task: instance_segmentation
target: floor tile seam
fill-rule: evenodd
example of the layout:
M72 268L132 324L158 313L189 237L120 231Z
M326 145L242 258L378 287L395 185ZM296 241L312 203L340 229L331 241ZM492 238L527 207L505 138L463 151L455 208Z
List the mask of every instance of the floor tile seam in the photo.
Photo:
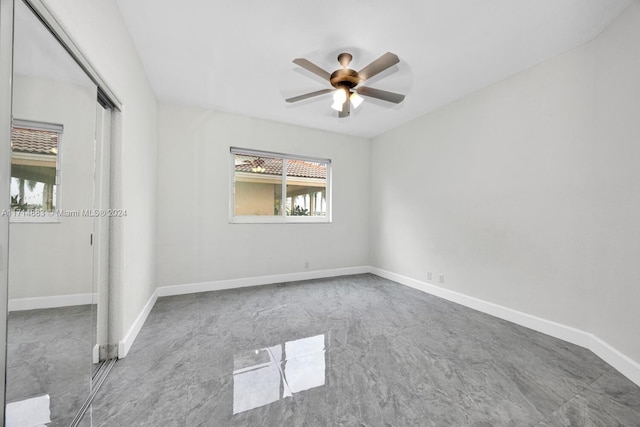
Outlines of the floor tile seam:
M582 392L578 392L574 394L574 395L563 402L548 415L544 421L548 423L552 423L552 419L553 415L559 412L560 410L582 394Z
M188 375L186 380L182 387L183 387L183 391L186 395L184 400L183 411L182 424L180 424L180 427L188 427L188 419L190 412L191 403L193 400L191 395L190 390L198 385L198 379L195 373L197 372L191 365L191 361L188 361L189 366L187 371ZM213 378L213 380L219 380L227 376L232 376L232 374L222 375L223 376Z
M550 417L556 413L570 402L582 395L587 390L591 388L591 386L610 372L612 368L608 368L605 372L589 383L585 386L581 388L570 397L565 400L548 415L546 421L551 423Z
M282 368L282 363L277 363L277 368L279 372L281 378L283 382L283 386L286 387L295 406L300 412L304 423L304 425L310 425L308 421L307 415L299 402L292 391L285 374ZM268 351L270 355L272 360L274 361L276 360L272 352L271 348L267 347L267 351ZM284 362L284 360L280 362Z
M548 415L544 413L523 394L521 393L522 397L535 409L538 414L537 426L538 425L543 422L550 422L549 416L555 413L566 404L572 400L580 395L589 385L569 397L565 400L560 403L558 407L553 409ZM374 373L369 367L363 366L364 370L371 374ZM350 359L358 364L358 357L349 356L349 360ZM607 373L604 373L599 377L591 383L595 382Z
M271 359L276 366L278 370L280 376L283 382L283 384L288 390L291 395L292 399L293 397L293 392L292 392L287 380L283 369L282 368L281 364L287 360L280 360L280 363L275 363L276 359L277 360L270 347L266 347L266 349L269 354Z
M537 426L538 425L544 421L549 421L546 415L528 398L525 394L520 391L521 396L527 403L531 405L539 415L540 418L537 421L535 425ZM554 409L549 415L553 414L555 411Z
M192 324L191 331L192 339L196 336L196 331L201 320L201 315L198 310L194 310L194 315L193 315L191 320L190 320Z
M187 370L189 377L187 387L195 386L199 383L205 381L218 381L228 377L229 378L233 379L235 372L233 371L229 373L223 374L217 374L211 375L206 377L206 380L201 379L197 374L201 371L195 367L192 360L187 360L188 366Z
M592 388L593 385L601 379L607 375L611 373L612 369L613 371L615 369L610 366L607 366L607 367L603 373L596 378L580 388L580 389L576 394L576 396L583 393L585 391Z
M187 383L186 397L184 400L184 415L183 420L182 427L184 427L188 426L188 422L187 424L189 413L189 409L190 405L191 397L189 393L189 389L192 385L192 379L191 377Z

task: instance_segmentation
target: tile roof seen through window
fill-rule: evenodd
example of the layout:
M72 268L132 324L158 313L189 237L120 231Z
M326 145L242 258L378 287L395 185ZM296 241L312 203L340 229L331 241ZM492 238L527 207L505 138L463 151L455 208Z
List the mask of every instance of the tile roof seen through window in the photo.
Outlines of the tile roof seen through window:
M37 154L53 155L57 155L58 139L58 133L51 131L20 128L14 127L12 130L11 141L12 149L13 151Z
M261 157L237 154L235 156L235 168L236 172L242 172L257 173L271 175L282 175L282 170L283 160L278 158ZM287 159L287 176L310 178L326 179L326 164L300 160Z

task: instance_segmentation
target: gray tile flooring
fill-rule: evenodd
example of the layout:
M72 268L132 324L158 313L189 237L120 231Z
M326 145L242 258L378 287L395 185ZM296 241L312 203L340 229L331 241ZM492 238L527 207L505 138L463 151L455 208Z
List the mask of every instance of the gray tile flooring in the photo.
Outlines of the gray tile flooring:
M163 298L159 298L128 356L117 363L96 398L83 425L114 426L532 426L640 426L640 389L589 351L369 274Z
M52 426L68 426L89 394L91 377L94 368L91 360L93 343L92 320L96 308L89 305L11 312L8 317L7 344L7 381L6 385L7 403L44 395L50 395L50 403Z

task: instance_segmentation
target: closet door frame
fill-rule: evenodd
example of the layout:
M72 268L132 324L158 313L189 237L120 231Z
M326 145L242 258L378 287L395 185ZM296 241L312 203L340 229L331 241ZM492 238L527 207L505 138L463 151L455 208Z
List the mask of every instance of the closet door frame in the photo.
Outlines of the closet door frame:
M13 44L14 12L15 2L22 1L30 8L52 35L65 49L97 86L98 102L103 106L111 110L111 128L118 128L122 104L116 95L82 52L42 0L0 0L0 320L0 403L0 423L4 426L6 398L5 390L6 372L8 301L8 271L10 192L11 167L11 144L13 61ZM111 132L111 150L117 150L120 142L116 134ZM118 163L112 155L110 180L114 179L113 170L118 168ZM110 244L119 245L109 236ZM113 246L109 250L114 251Z
M0 397L2 404L0 408L0 419L4 421L5 411L6 352L8 301L8 257L9 235L9 220L10 202L9 204L11 148L10 142L11 134L12 100L13 50L13 10L14 4L13 0L0 0L0 214L0 266L0 334L0 383Z

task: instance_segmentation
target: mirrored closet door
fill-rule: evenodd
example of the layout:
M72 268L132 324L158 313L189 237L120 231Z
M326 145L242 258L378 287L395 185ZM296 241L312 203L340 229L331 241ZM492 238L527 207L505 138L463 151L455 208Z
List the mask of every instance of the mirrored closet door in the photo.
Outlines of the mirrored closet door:
M8 308L5 425L72 425L86 404L102 362L107 358L107 313L109 220L103 214L109 204L109 110L98 103L98 89L96 85L26 3L16 0L14 6L10 205L8 277Z

